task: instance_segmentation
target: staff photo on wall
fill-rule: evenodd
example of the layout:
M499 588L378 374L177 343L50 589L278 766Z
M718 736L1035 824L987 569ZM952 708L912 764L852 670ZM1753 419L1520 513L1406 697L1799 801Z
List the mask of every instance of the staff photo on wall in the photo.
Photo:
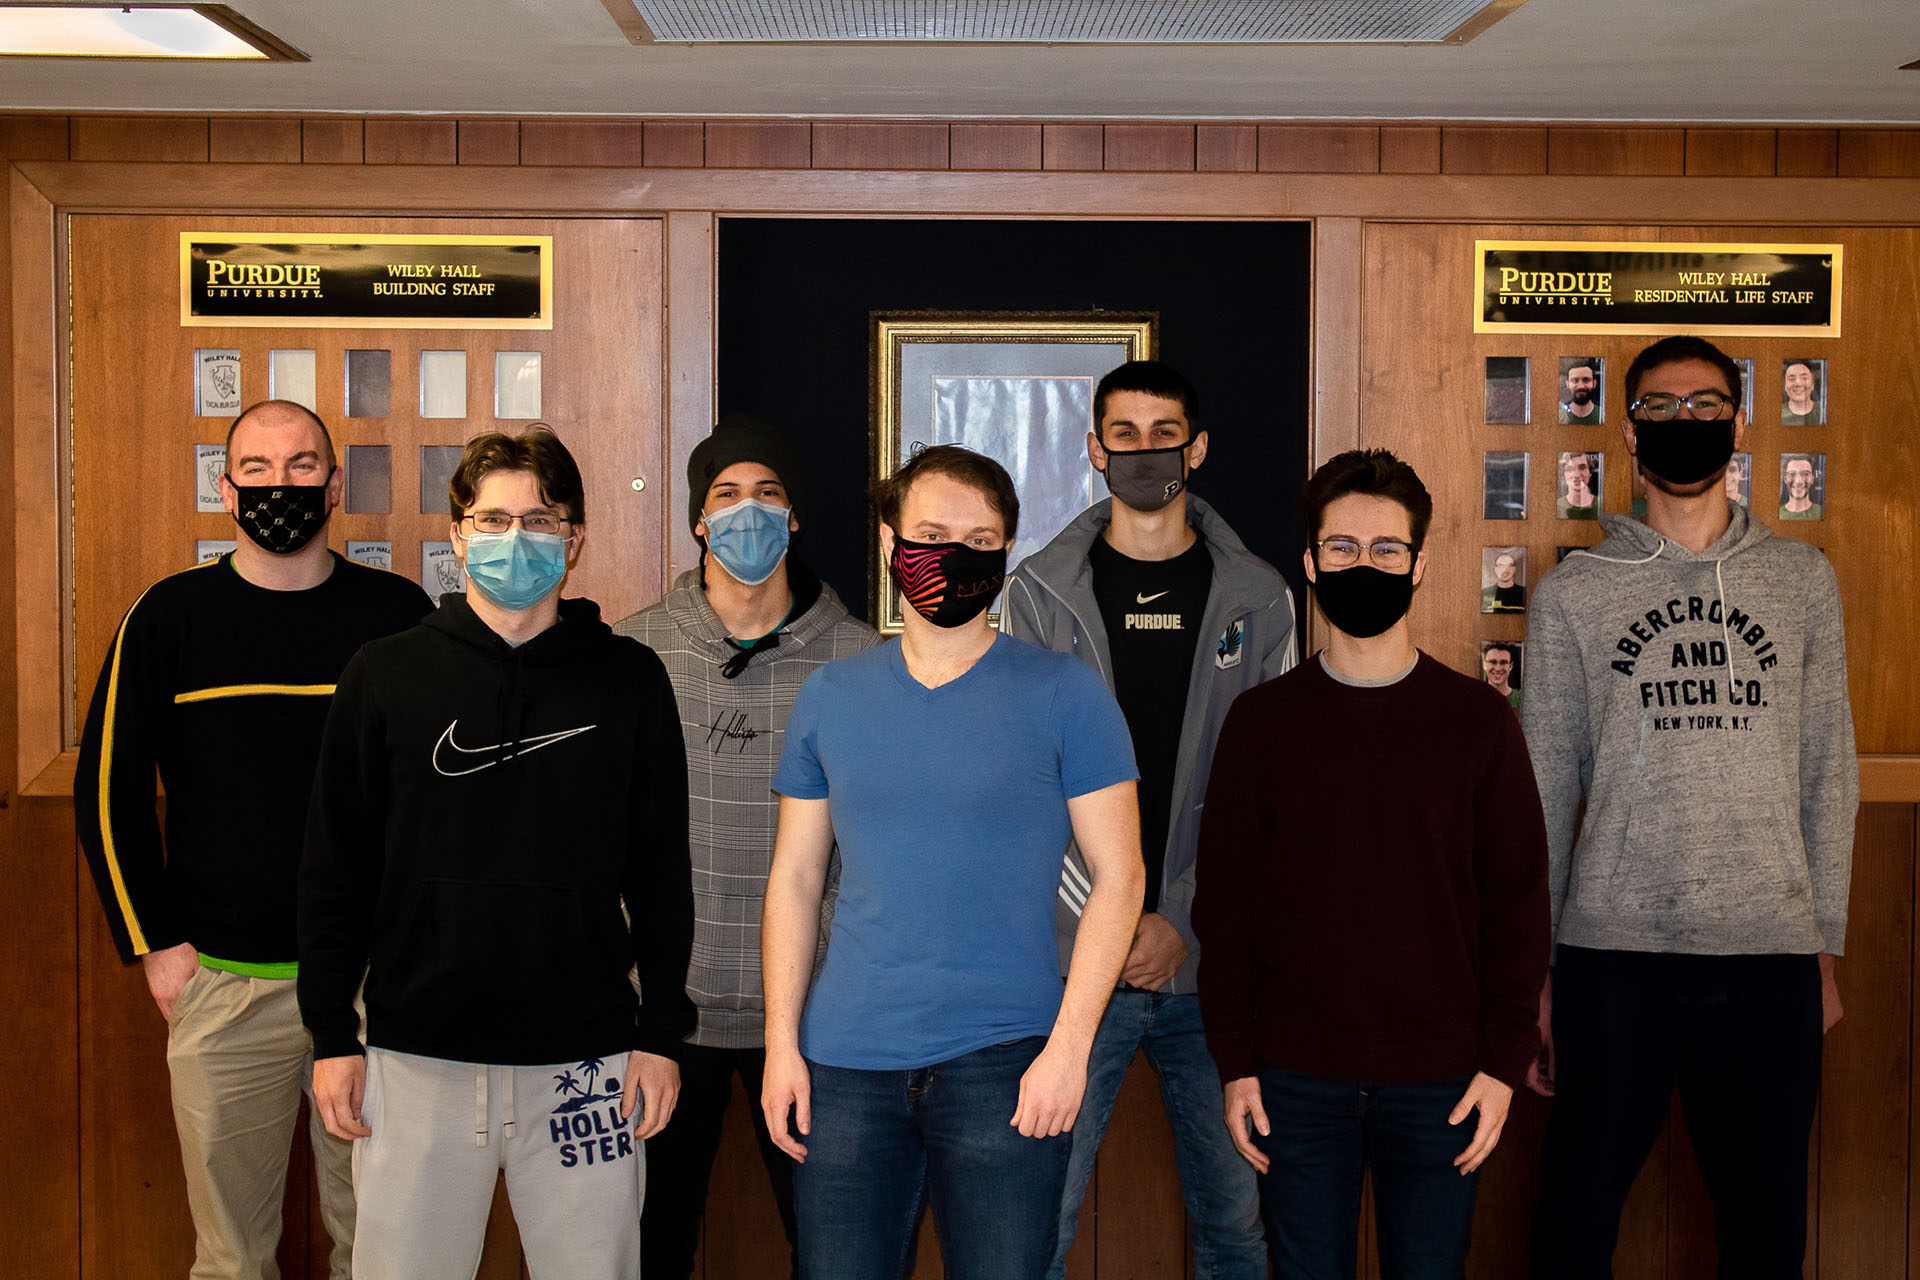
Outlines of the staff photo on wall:
M1726 497L1742 507L1751 507L1752 457L1751 453L1734 453L1728 464L1724 480Z
M1558 422L1563 425L1602 425L1604 421L1605 360L1600 357L1576 356L1560 358L1560 386Z
M1522 704L1522 642L1494 641L1480 641L1480 658L1484 681L1504 697L1512 709L1518 713Z
M1778 516L1781 520L1804 521L1824 521L1826 455L1822 453L1782 453L1781 458L1781 483Z
M1826 360L1801 357L1789 357L1782 361L1782 395L1781 422L1783 426L1804 425L1824 425L1827 420L1828 394L1827 364Z
M1527 594L1526 577L1526 548L1516 546L1483 547L1481 573L1481 613L1516 613L1525 611Z
M1523 520L1527 518L1527 486L1529 454L1523 451L1486 451L1483 456L1483 514L1485 519Z
M1601 510L1600 494L1603 486L1604 454L1598 451L1574 451L1560 453L1556 510L1560 519L1597 520Z

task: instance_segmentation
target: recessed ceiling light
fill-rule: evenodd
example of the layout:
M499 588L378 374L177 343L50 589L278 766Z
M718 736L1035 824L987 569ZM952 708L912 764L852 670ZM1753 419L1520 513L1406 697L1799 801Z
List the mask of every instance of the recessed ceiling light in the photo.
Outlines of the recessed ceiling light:
M309 61L307 56L220 4L42 4L0 0L0 56L98 58Z

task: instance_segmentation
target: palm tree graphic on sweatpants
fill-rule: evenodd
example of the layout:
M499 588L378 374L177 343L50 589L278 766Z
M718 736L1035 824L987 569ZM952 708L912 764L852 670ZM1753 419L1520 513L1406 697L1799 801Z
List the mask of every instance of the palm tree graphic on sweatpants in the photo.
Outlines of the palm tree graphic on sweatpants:
M554 1114L577 1111L618 1095L621 1089L619 1079L609 1078L606 1082L606 1094L596 1098L593 1090L595 1078L603 1071L603 1061L596 1058L582 1061L577 1068L587 1079L584 1087L576 1078L571 1068L555 1075L556 1085L555 1091L565 1099L552 1110Z

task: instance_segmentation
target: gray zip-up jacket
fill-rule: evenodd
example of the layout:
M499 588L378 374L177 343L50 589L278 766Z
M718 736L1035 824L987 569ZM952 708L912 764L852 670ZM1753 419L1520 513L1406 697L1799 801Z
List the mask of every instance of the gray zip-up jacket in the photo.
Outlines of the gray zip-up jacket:
M783 628L777 647L753 655L736 677L724 678L720 668L738 653L707 599L698 567L681 574L662 601L617 623L615 632L640 640L661 658L673 686L687 752L690 844L695 923L687 990L699 1013L691 1043L720 1048L757 1048L763 1044L764 1022L760 937L761 911L777 826L778 798L771 789L793 703L805 679L822 665L860 652L880 642L873 629L852 617L830 586L820 582L818 598ZM831 918L833 895L829 892L822 906L822 937ZM789 561L795 579L807 570Z
M1556 942L1591 948L1705 954L1840 953L1844 945L1858 784L1840 602L1834 571L1818 549L1776 536L1730 503L1732 524L1715 544L1697 555L1630 517L1605 517L1606 539L1590 552L1572 552L1533 592L1524 655L1524 727L1548 825L1550 902Z
M1248 550L1233 531L1201 499L1187 493L1187 519L1206 544L1214 572L1189 682L1173 791L1158 911L1186 941L1190 957L1164 991L1173 994L1195 993L1199 951L1190 920L1200 816L1218 734L1233 701L1241 692L1290 669L1296 661L1295 618L1291 594L1278 571ZM1114 687L1111 650L1093 588L1088 556L1093 543L1111 521L1110 497L1085 510L1044 548L1022 561L1006 582L1002 607L1002 629L1012 636L1058 651L1075 653ZM1069 846L1056 905L1056 925L1064 974L1091 881L1078 846Z

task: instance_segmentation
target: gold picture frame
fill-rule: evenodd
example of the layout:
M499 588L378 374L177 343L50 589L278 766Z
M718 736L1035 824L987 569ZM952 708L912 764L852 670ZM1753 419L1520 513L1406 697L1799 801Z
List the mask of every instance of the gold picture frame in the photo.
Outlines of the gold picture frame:
M1021 525L1009 550L1009 571L1025 555L1042 546L1097 496L1083 439L1092 426L1092 392L1100 376L1128 360L1155 358L1159 347L1157 312L1068 312L1006 311L1000 312L871 312L870 480L885 479L919 449L937 443L962 443L995 457L1011 474L1022 505ZM881 553L877 512L870 519L869 593L875 626L884 634L897 634L904 626L902 600Z

